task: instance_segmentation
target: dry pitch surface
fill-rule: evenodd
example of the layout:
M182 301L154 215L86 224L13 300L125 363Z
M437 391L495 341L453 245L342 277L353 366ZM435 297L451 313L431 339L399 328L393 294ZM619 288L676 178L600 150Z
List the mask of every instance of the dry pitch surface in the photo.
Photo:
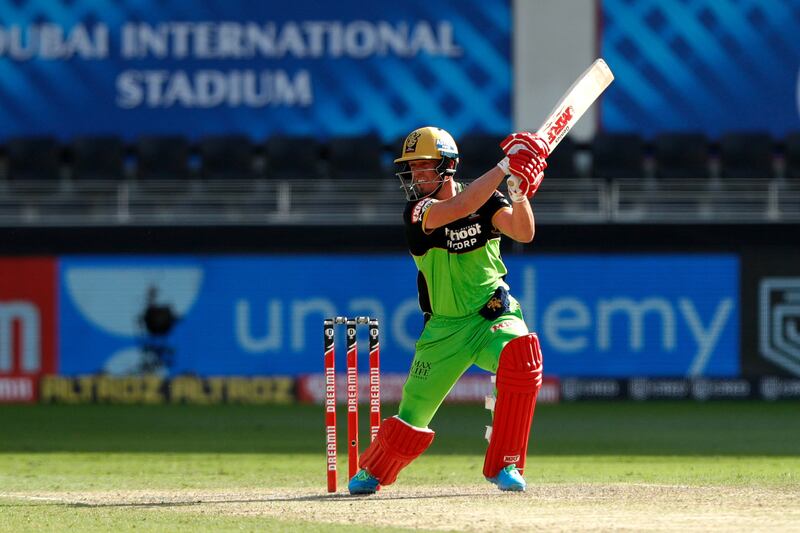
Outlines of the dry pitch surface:
M526 493L502 493L489 486L407 487L399 485L388 488L371 497L351 497L343 493L331 495L310 490L184 491L44 492L0 493L0 497L32 502L60 504L78 507L154 509L213 516L269 517L288 521L287 525L297 521L322 523L355 524L366 526L451 531L523 531L527 530L586 531L628 530L633 531L800 531L800 488L702 487L644 484L551 484L530 487Z

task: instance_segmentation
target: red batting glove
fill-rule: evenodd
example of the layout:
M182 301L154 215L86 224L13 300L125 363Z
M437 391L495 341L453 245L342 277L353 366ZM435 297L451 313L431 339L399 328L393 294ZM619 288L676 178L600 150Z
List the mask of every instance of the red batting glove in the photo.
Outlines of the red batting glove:
M546 161L541 157L527 150L521 150L509 156L509 171L511 175L507 180L507 184L510 198L514 202L521 202L531 198L535 193L539 186L543 178L543 173L547 165Z
M526 150L532 152L542 158L547 158L550 152L550 148L547 142L535 133L525 132L513 133L506 137L500 144L500 145L507 157L521 150Z

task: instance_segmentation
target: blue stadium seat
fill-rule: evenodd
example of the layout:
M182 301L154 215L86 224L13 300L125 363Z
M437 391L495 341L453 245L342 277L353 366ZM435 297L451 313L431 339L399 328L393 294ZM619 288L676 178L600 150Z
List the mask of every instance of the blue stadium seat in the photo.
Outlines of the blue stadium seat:
M36 181L41 182L55 182L59 180L62 160L62 150L55 138L50 136L36 136L34 137L19 137L9 139L6 144L7 162L7 178L12 182Z
M711 175L709 156L709 140L703 133L687 132L664 132L656 136L654 140L654 148L655 174L658 179L709 179Z
M200 140L199 146L202 179L254 179L256 175L254 167L254 151L252 141L245 135L233 135L208 136Z
M379 183L384 178L385 174L383 163L383 143L377 134L372 133L364 135L349 137L336 137L331 139L328 144L328 174L333 179L354 179L371 180L375 183Z
M545 172L546 178L576 178L580 176L575 163L575 156L577 151L577 147L570 136L566 136L548 158L547 162L548 166Z
M313 137L303 136L295 137L280 135L274 135L267 140L265 145L266 157L266 178L288 180L297 179L318 179L322 177L321 150L319 141Z
M136 145L137 165L136 177L142 180L183 180L189 177L189 143L185 137L177 135L171 136L143 136L139 138Z
M591 142L592 165L591 176L595 178L610 180L617 179L640 179L644 177L644 143L640 135L635 133L598 133Z
M76 180L118 180L124 178L124 169L125 147L119 136L109 135L107 136L95 136L77 137L71 142L72 170L72 178Z
M732 132L724 135L720 138L720 177L724 179L769 179L774 177L774 145L771 136L765 132Z
M787 179L800 182L800 131L787 135L785 139L785 155L784 159L785 163L785 175Z
M459 163L456 175L461 181L472 181L491 169L503 158L503 153L499 145L504 137L477 133L465 134L461 139L456 139L459 152Z

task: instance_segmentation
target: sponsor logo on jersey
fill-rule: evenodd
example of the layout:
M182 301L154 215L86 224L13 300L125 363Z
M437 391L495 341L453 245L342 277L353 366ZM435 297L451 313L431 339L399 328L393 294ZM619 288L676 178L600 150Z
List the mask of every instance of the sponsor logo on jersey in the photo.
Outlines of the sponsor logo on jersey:
M412 211L411 218L411 223L416 223L420 221L425 213L435 201L429 197L418 202L414 207Z
M450 250L462 250L476 245L478 241L477 236L481 234L482 232L480 223L475 223L460 229L452 230L446 227L445 230L445 235L447 239L447 248Z

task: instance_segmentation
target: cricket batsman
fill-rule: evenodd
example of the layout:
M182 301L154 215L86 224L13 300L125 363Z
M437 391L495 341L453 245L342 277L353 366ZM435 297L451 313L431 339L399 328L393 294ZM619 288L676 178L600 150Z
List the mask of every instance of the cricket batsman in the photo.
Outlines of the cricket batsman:
M418 342L397 415L383 421L376 438L360 457L361 470L349 481L350 494L373 494L380 485L392 485L401 470L430 447L435 433L427 427L444 399L461 375L473 364L496 375L496 399L493 422L483 469L485 478L503 491L525 491L526 485L523 475L530 431L537 395L542 383L542 355L536 333L529 333L517 301L511 296L505 278L507 270L500 257L500 239L503 234L519 242L532 242L535 226L530 200L542 181L549 145L536 135L527 132L510 134L500 145L506 156L494 167L467 186L454 180L460 156L455 141L447 131L436 127L425 127L412 131L404 141L401 154L394 162L402 166L398 174L408 201L404 214L407 244L418 269L419 303L425 317L425 326ZM506 177L510 202L496 189Z

